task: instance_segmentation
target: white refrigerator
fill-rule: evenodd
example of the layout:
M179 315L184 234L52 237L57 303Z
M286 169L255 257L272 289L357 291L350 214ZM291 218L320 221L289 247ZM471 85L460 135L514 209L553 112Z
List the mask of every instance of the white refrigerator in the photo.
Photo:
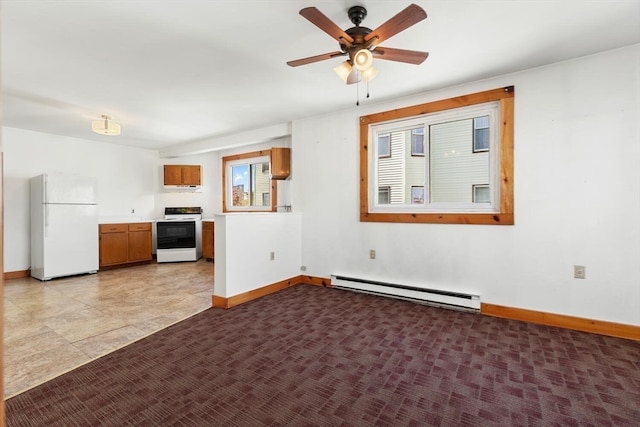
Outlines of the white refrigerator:
M98 215L96 199L96 178L60 173L48 173L31 178L31 276L42 281L58 277L97 272L99 256L98 235Z

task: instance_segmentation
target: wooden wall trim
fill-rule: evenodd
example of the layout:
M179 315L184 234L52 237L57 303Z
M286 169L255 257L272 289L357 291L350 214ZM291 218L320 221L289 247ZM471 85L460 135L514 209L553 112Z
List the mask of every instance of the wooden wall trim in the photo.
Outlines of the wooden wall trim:
M550 326L552 326L615 337L630 339L640 341L640 326L623 324L564 315L490 304L481 303L481 313L485 315L523 321Z
M640 341L640 326L623 324L564 315L490 304L481 303L481 314L491 316L534 323L609 336ZM331 279L313 276L300 275L270 285L228 298L212 296L212 306L226 309L299 284L304 284L327 287L331 287Z
M26 277L30 277L30 270L22 270L20 271L4 272L3 274L3 278L4 280L8 280Z
M240 304L248 302L290 287L299 284L299 276L295 276L295 277L278 282L256 289L227 298L219 296L213 295L212 300L212 305L215 307L228 309Z
M212 297L212 307L229 309L237 305L257 299L261 297L299 284L306 284L327 287L331 287L331 280L326 278L299 275L270 285L240 294L228 298L214 295Z
M302 275L297 277L299 277L299 283L326 287L331 287L331 279L329 278L316 277L312 276Z

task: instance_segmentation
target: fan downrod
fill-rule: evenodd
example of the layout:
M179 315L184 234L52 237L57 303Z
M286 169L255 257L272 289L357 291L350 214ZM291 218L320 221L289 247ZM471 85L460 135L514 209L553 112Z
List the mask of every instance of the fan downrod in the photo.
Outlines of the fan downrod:
M356 27L360 25L360 24L364 19L367 15L367 11L364 7L360 6L354 6L348 9L348 16L351 21Z

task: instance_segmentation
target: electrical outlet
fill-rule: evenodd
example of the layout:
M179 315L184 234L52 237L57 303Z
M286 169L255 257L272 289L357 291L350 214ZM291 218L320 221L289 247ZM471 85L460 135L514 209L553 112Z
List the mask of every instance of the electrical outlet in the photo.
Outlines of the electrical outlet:
M574 278L579 279L586 279L586 266L574 265Z
M271 252L270 253L270 259L271 261L275 260L275 252L273 251Z
M374 250L370 250L370 259L375 259L376 257L376 251Z

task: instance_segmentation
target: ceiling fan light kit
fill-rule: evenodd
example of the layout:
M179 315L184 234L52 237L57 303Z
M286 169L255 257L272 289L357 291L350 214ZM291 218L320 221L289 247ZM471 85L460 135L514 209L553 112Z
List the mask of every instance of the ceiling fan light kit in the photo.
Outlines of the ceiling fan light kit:
M103 114L101 120L92 121L92 131L99 134L110 136L115 136L120 135L121 131L121 126L118 124L111 121L111 117Z
M334 70L339 77L340 77L346 84L349 78L349 77L352 73L353 68L349 62L350 61L344 61L334 68Z
M367 49L360 49L354 56L353 61L356 68L360 71L364 71L368 69L372 66L373 62L373 54Z
M362 72L362 79L366 82L368 82L372 80L378 75L379 71L373 66L372 66Z
M340 50L287 62L289 66L294 67L342 56L350 58L333 69L346 84L358 83L363 80L368 83L379 73L373 66L374 55L377 59L408 63L418 65L422 63L428 56L427 52L390 48L379 47L379 44L415 24L425 19L428 14L417 4L412 4L385 22L374 30L360 25L368 13L363 6L353 6L348 11L348 17L355 26L348 29L343 30L315 7L309 7L302 9L299 13L308 20L333 38L339 43Z

